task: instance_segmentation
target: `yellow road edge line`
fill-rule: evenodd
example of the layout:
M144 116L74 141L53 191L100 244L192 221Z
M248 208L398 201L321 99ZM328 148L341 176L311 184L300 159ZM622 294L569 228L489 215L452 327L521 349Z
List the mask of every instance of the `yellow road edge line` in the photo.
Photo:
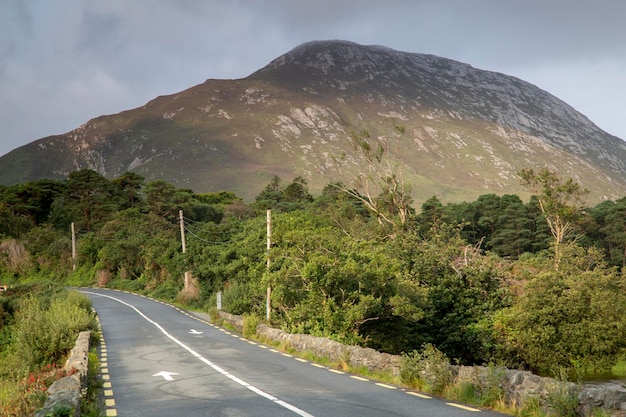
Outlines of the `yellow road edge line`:
M481 410L474 408L466 406L460 404L452 403L446 403L447 405L458 408L468 411L476 412L480 412Z
M407 391L407 394L415 396L420 398L429 399L433 399L430 396L415 392L409 391Z

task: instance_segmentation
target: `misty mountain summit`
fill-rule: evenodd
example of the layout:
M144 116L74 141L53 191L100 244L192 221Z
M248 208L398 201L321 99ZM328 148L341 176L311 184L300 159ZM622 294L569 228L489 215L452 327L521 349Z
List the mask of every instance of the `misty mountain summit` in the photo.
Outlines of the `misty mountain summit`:
M431 55L402 52L381 46L366 46L344 41L313 41L298 46L247 77L234 80L210 80L175 94L158 97L141 107L112 115L100 116L67 133L40 139L0 157L0 184L12 184L43 178L65 178L73 171L88 167L111 179L131 170L151 181L161 179L197 192L232 191L246 199L253 199L276 175L287 181L299 175L307 181L312 192L318 192L327 184L338 180L348 185L363 168L364 161L354 151L350 138L354 132L365 132L385 146L388 163L402 172L417 204L434 195L445 201L469 200L486 193L524 193L516 173L524 168L549 169L576 180L591 191L590 199L597 200L626 196L626 142L607 133L563 101L525 81L503 74L481 70L460 62Z

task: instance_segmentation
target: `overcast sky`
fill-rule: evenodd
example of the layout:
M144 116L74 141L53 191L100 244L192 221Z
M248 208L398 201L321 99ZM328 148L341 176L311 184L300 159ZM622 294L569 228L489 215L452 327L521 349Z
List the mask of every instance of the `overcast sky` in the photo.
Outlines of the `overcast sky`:
M461 61L478 68L505 73L528 81L564 100L611 134L626 139L626 3L622 0L82 0L0 0L0 155L42 137L65 133L100 115L116 113L140 106L157 96L171 94L201 83L209 78L230 79L245 77L301 43L313 40L340 39L367 45L383 45L397 50L432 54Z

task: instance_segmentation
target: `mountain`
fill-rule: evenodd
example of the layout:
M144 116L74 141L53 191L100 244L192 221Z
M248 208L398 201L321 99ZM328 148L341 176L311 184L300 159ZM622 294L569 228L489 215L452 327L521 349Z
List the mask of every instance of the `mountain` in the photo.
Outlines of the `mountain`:
M139 108L93 119L69 133L37 140L0 157L0 184L13 184L41 178L66 178L71 171L89 167L111 179L131 170L150 180L162 179L197 192L230 191L251 200L277 175L287 182L299 175L306 179L312 192L318 192L328 183L339 180L348 185L363 168L363 162L352 148L349 134L367 129L371 137L380 139L388 149L388 162L397 168L412 187L416 204L436 194L443 202L469 200L486 193L525 195L516 175L522 168L548 168L577 180L591 191L590 201L626 196L626 142L605 132L566 103L531 84L507 75L477 69L463 63L431 55L402 52L379 46L366 46L344 41L316 41L300 45L244 79L209 81L172 95L158 97ZM394 126L403 126L403 135Z

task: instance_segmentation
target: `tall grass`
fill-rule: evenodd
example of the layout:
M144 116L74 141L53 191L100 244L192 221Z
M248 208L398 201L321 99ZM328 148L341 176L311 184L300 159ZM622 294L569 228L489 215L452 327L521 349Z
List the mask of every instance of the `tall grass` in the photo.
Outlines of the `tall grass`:
M0 416L23 416L34 415L35 411L42 406L46 396L46 390L52 382L67 375L60 369L66 355L73 346L80 331L95 328L95 314L91 311L89 300L83 295L76 292L58 291L46 291L45 293L37 292L29 292L25 295L21 296L13 322L10 326L11 341L0 353Z
M14 342L18 348L13 350L26 370L30 371L36 369L42 365L56 362L72 348L79 332L88 329L93 328L95 321L94 315L87 309L88 299L85 303L85 297L75 292L70 292L63 298L54 298L47 308L35 295L28 295L22 300L17 314L14 335Z
M453 378L449 360L446 355L431 344L425 344L421 352L415 351L403 356L400 375L402 382L411 387L435 394L441 394L448 385L452 382Z
M626 377L626 356L619 359L616 364L612 367L611 371L613 375L623 378Z

